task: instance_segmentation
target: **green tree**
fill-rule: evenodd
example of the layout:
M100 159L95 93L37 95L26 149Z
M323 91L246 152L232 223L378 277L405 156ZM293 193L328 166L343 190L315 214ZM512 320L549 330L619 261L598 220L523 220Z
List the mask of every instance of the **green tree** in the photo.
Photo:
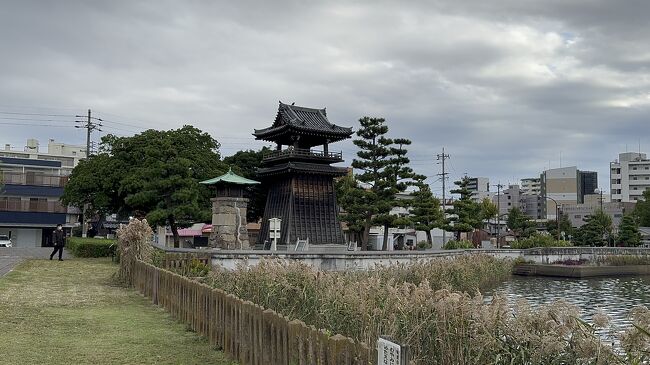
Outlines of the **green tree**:
M469 181L469 177L465 176L459 181L453 183L459 187L450 191L453 194L459 194L461 198L454 200L452 207L445 212L450 216L446 219L443 230L455 232L457 240L460 240L461 232L470 232L478 228L482 227L483 223L480 205L472 200L472 191L468 189Z
M388 188L392 193L392 207L399 207L408 208L412 201L409 199L396 199L396 194L405 192L407 188L415 183L414 179L418 177L408 165L410 161L407 155L408 150L404 147L411 144L411 140L400 138L393 140L393 144L390 148L389 162L385 169L387 177ZM373 223L383 225L383 250L387 250L389 228L394 227L411 225L411 220L407 217L403 217L386 212L376 215L373 219Z
M631 247L639 246L641 243L641 235L639 231L639 226L637 220L634 216L630 214L626 214L622 219L619 227L619 231L616 240L619 245Z
M531 235L534 231L534 225L531 221L528 216L524 214L518 207L514 207L508 210L508 214L506 222L507 226L514 234L516 239L523 237L527 237Z
M496 218L499 212L498 209L497 205L492 202L489 197L485 197L480 203L480 206L481 216L483 220L487 220L491 219Z
M407 165L408 160L404 146L411 142L403 139L397 140L397 147L392 139L386 137L388 129L383 118L376 118L364 117L359 120L361 127L355 134L359 137L352 142L360 149L357 153L357 158L353 160L352 167L360 171L356 176L360 191L354 194L359 196L354 201L360 205L356 207L348 207L343 209L364 213L364 226L362 236L362 250L367 246L370 227L374 224L382 224L385 228L385 236L390 225L400 223L395 218L389 216L390 209L397 204L395 196L399 192L405 190L408 185L405 180L411 178L411 172ZM387 249L387 240L384 240L383 249Z
M207 187L201 185L197 182L225 173L225 169L218 152L219 143L209 135L189 125L176 130L164 131L148 130L131 137L118 137L109 135L102 138L101 153L80 164L73 170L70 180L64 191L63 201L79 206L90 204L95 212L129 212L137 216L145 216L152 225L169 225L173 231L175 247L179 245L178 229L188 226L195 222L208 221L210 216L210 198L212 194Z
M585 224L575 231L575 244L579 246L605 246L610 242L612 231L612 222L611 217L602 210L598 209L591 215L584 219Z
M564 232L565 236L563 237L574 236L575 231L569 218L567 214L560 213L560 223L559 221L560 236L561 238L561 233ZM550 235L556 239L557 239L558 235L558 224L557 220L550 220L546 222L546 228Z
M633 214L637 217L639 225L643 227L650 227L650 190L645 190L643 193L643 200L637 201Z
M234 172L246 178L256 180L257 178L257 171L261 164L263 157L272 150L268 147L264 147L258 151L252 150L237 151L234 155L223 158L223 163L233 168ZM268 191L267 185L263 184L251 185L246 188L247 194L250 200L247 211L247 220L250 222L257 222L263 216L265 207L266 199Z
M431 234L431 230L443 226L443 213L440 207L440 201L434 197L429 185L424 182L424 177L418 177L416 181L416 185L418 189L411 193L412 198L411 205L411 220L414 222L416 230L425 231L427 236L427 241L430 247L432 246L433 242Z
M339 214L340 220L346 223L351 236L352 241L361 243L366 217L366 211L367 207L364 203L365 195L364 189L360 188L358 183L353 175L347 175L335 181L335 185L337 196L337 201L339 206L342 210Z
M78 207L85 210L84 221L95 216L99 225L107 215L115 213L122 216L130 215L130 208L124 204L125 195L119 189L120 182L124 175L124 168L104 150L99 153L81 161L73 170L65 187L64 192L60 199L63 204Z

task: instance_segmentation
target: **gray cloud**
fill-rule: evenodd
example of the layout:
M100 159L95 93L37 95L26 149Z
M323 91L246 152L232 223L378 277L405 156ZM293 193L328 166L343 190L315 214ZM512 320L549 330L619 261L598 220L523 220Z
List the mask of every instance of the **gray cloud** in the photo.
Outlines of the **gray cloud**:
M327 107L330 118L338 124L356 126L356 119L365 115L386 117L393 135L412 138L412 162L420 172L432 176L440 171L433 158L444 145L451 155L452 179L466 173L505 182L536 175L547 166L570 165L599 171L601 187L607 187L609 161L626 148L649 145L647 117L650 105L649 3L638 0L621 5L610 1L474 1L399 2L385 1L363 3L278 1L207 2L153 1L92 2L82 1L50 2L25 1L5 3L0 14L0 44L4 45L0 65L0 112L82 115L88 107L108 121L104 133L129 134L147 128L175 128L193 123L222 142L223 154L264 145L249 136L253 129L267 126L274 118L278 100L316 107ZM22 146L27 137L54 138L71 143L84 143L83 132L72 128L74 117L33 117L33 122L0 118L0 123L19 123L23 126L0 124L0 142ZM349 141L339 144L350 162L355 149ZM29 124L51 125L37 128Z

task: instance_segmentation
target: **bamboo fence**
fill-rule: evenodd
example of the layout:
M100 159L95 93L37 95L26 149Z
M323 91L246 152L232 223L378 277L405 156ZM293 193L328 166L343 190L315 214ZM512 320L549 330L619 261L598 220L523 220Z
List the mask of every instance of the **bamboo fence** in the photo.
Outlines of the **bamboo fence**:
M212 346L222 350L229 356L243 365L367 365L376 363L376 350L341 335L329 336L325 331L317 329L298 320L292 320L273 311L201 283L141 261L134 263L133 284L136 289L151 299L153 303L163 307L179 320L189 325L193 331L208 338Z

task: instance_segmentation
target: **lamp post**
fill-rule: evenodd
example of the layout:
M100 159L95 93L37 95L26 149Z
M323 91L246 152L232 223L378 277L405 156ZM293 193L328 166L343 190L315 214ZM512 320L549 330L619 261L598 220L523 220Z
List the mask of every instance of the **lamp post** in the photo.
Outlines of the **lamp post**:
M556 212L557 230L557 239L559 242L560 238L560 211L558 202L554 199L550 197L546 196L544 197L547 199L549 199L555 203L556 207Z

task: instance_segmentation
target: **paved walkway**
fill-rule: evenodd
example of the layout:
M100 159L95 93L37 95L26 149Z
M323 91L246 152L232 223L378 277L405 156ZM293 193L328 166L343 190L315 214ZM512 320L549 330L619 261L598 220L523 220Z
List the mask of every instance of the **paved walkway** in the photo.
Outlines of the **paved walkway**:
M48 259L53 249L52 247L34 247L30 248L16 247L8 248L2 247L0 250L0 277L4 275L10 271L24 259ZM64 251L63 258L69 258L67 251Z

